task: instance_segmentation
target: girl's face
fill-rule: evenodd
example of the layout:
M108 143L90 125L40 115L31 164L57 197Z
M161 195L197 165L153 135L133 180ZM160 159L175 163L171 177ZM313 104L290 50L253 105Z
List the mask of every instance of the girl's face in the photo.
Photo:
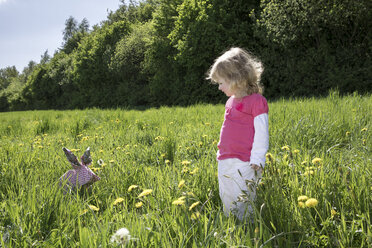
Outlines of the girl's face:
M226 80L221 79L218 83L219 84L218 89L226 94L226 96L230 97L230 96L234 95L234 94L230 88L230 84L225 81Z

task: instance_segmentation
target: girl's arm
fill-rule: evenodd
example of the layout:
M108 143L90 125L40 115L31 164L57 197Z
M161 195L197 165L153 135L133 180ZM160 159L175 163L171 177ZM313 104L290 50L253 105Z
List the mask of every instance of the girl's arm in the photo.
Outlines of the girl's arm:
M268 113L264 113L264 114L259 115L254 118L254 126L255 132L254 139L251 152L250 162L253 168L257 170L264 167L265 166L266 152L268 151L269 145Z

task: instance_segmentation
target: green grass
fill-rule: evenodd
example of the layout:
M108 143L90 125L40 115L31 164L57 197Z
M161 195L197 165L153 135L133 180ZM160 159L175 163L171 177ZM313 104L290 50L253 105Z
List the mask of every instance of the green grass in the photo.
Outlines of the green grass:
M331 93L329 97L322 99L297 99L269 102L270 150L271 158L266 165L262 180L258 188L254 223L241 223L234 218L224 216L218 194L216 151L224 110L223 105L199 105L186 108L164 108L142 111L124 110L36 111L0 113L0 247L114 247L109 238L120 228L125 227L129 230L132 238L124 247L365 247L372 244L371 212L372 208L371 115L372 97L356 95L339 97L337 93ZM70 166L61 148L78 149L75 153L79 157L87 147L91 147L93 163L92 167L102 179L87 191L64 195L58 185L58 179ZM300 208L297 198L302 195L318 200L317 206ZM186 196L184 205L178 206L171 203L182 196ZM152 193L144 197L137 197L145 189L153 189ZM197 201L201 203L190 211L189 207ZM143 207L135 208L137 202L143 202ZM122 203L113 204L117 198L122 198ZM313 158L322 159L319 163L312 163ZM90 210L89 205L97 207L98 211ZM185 181L184 187L178 187L181 180ZM128 192L130 185L139 186Z

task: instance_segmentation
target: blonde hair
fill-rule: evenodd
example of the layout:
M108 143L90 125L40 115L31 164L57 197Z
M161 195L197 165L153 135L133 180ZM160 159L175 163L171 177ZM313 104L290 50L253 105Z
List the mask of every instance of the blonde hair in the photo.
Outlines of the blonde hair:
M216 59L214 63L211 67L207 74L208 74L207 79L215 83L221 82L221 79L225 80L230 86L231 90L243 92L249 95L255 93L263 94L263 87L260 83L261 75L263 71L263 66L260 60L255 57L242 48L231 48L222 55Z

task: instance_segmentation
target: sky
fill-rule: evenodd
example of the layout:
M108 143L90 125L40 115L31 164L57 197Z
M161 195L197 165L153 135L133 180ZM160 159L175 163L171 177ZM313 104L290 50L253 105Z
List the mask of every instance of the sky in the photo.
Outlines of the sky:
M65 27L65 21L71 16L75 18L79 23L85 18L88 20L90 27L107 19L108 11L114 11L118 9L120 4L120 0L0 0L0 69L9 66L15 66L20 73L28 64L31 60L39 63L42 56L47 49L51 57L57 49L61 47L63 40L63 31Z

